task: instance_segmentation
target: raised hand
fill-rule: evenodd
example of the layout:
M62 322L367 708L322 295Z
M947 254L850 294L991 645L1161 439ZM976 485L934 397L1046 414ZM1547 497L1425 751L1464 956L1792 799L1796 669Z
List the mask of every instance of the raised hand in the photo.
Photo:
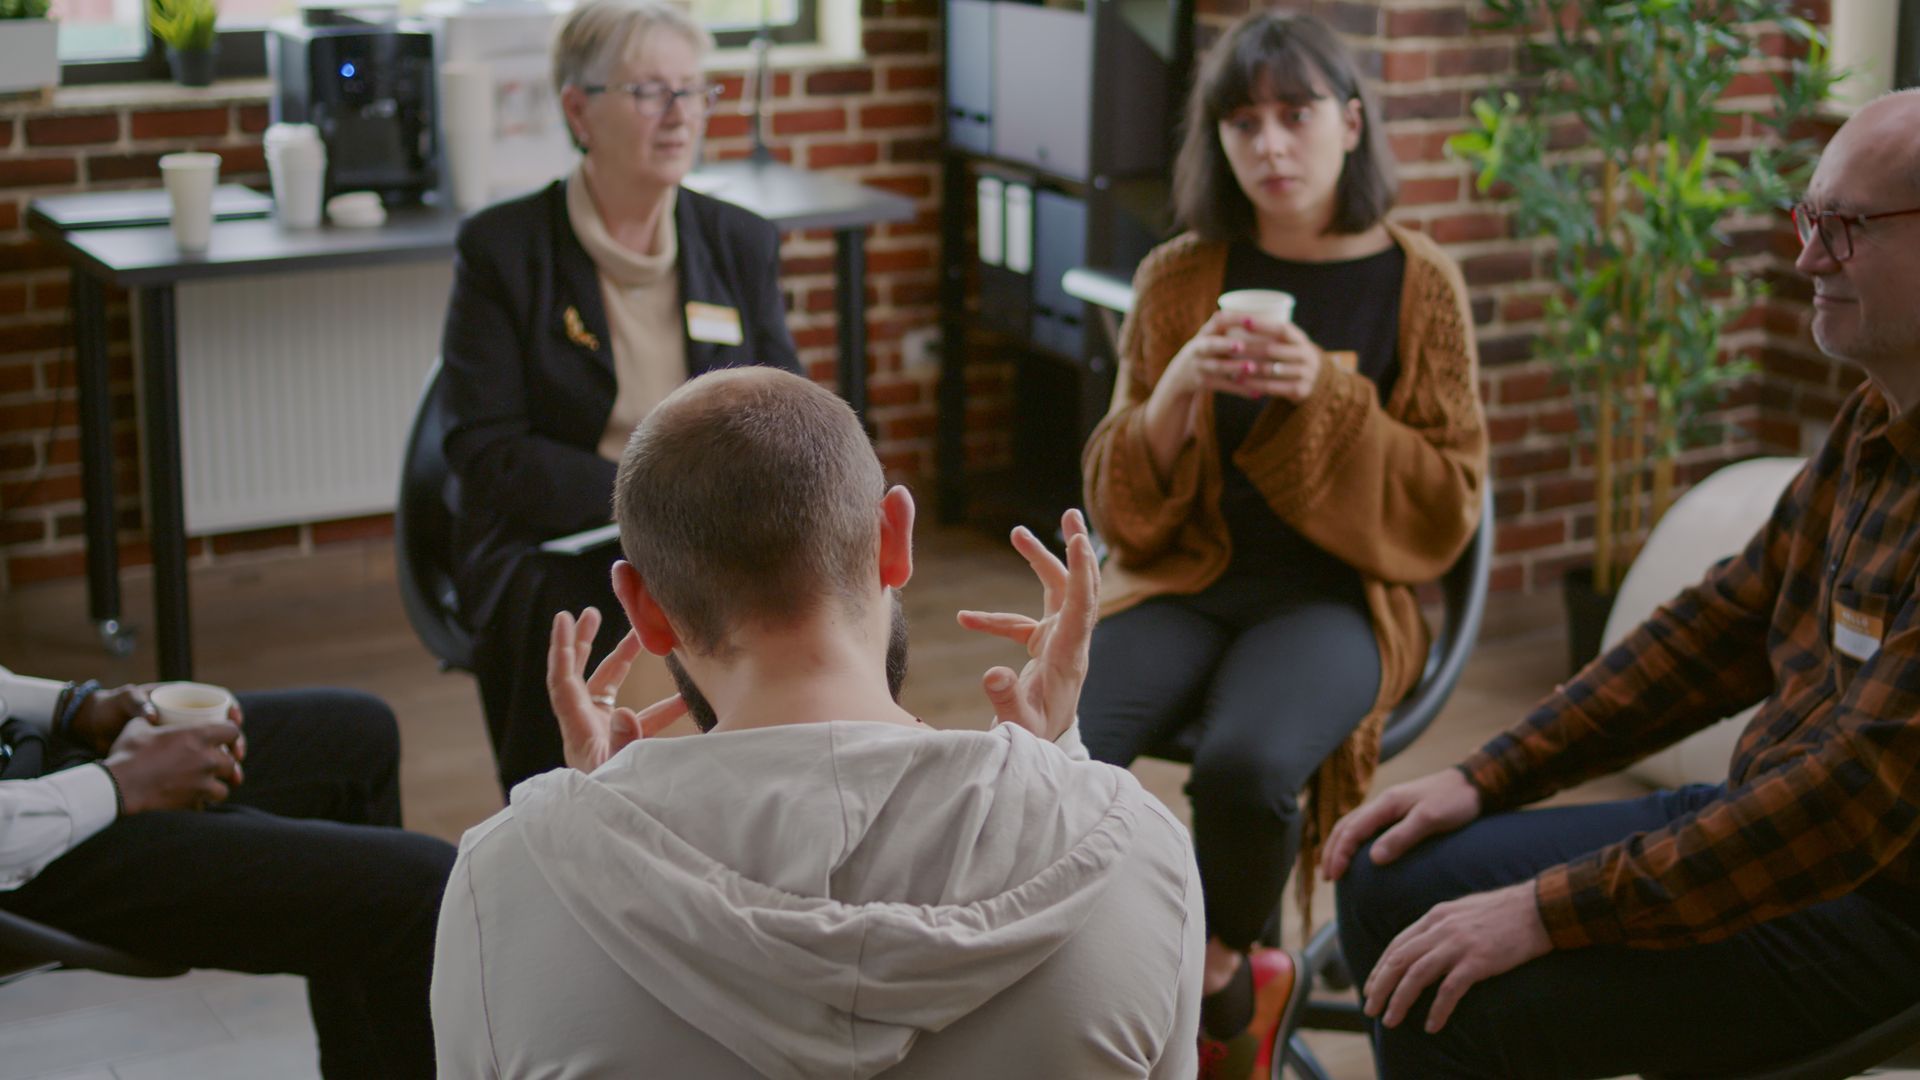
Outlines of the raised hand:
M1031 659L1017 676L1009 667L994 667L983 675L983 685L998 722L1016 724L1050 742L1066 732L1074 723L1081 688L1087 673L1092 632L1097 618L1098 570L1090 537L1079 511L1068 511L1061 521L1069 558L1064 566L1032 533L1022 527L1013 531L1012 542L1038 576L1043 587L1043 615L1038 619L1013 613L959 612L958 621L963 627L1012 640L1026 648Z
M547 690L562 733L564 758L569 767L591 773L629 743L658 733L687 711L685 703L677 694L638 712L614 704L614 696L642 649L637 633L630 631L589 677L584 672L594 638L603 620L597 609L589 606L576 618L564 610L555 616L548 655Z

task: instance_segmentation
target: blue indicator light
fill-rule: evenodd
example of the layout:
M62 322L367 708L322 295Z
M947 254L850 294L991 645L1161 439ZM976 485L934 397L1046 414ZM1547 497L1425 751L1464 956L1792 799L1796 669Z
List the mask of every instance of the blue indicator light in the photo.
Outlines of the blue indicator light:
M339 70L340 74L343 78L352 78L355 74L357 69L352 62L347 62L342 64Z

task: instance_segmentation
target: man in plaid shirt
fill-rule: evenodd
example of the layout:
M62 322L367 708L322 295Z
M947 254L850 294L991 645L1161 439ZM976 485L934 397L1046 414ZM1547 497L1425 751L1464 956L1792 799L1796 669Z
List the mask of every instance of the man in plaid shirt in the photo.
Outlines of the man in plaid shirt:
M1843 406L1826 444L1801 472L1743 553L1721 563L1515 725L1454 768L1387 790L1345 818L1330 834L1324 871L1338 882L1341 938L1374 1025L1382 1077L1532 1077L1740 1071L1770 1065L1834 1044L1920 1001L1920 450L1920 90L1873 102L1836 133L1794 218L1803 244L1796 266L1814 281L1814 337L1824 352L1857 364L1870 378ZM1740 740L1727 780L1614 804L1509 812L1637 759L1757 702L1761 706Z

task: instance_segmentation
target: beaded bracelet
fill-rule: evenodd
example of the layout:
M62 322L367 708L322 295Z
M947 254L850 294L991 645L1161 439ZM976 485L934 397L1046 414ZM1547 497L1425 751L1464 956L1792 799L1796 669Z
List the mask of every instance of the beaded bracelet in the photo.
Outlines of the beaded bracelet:
M50 725L51 734L62 741L73 743L72 725L85 701L101 688L98 680L87 680L77 684L69 682L56 704L55 714Z

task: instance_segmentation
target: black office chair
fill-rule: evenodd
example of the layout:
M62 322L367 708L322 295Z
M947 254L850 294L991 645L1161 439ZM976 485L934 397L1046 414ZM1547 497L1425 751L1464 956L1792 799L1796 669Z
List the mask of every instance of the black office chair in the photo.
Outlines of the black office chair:
M0 911L0 986L43 972L61 969L82 969L138 978L169 978L187 973L186 968L146 960L72 935L17 914Z
M1877 1068L1920 1069L1920 1002L1842 1043L1760 1071L1718 1075L1715 1080L1843 1080ZM1649 1076L1645 1080L1705 1080L1705 1077Z
M471 635L459 620L452 570L452 522L456 488L442 446L449 422L440 364L436 361L426 380L406 445L395 523L398 583L407 617L420 640L440 662L443 670L473 670L473 644Z

